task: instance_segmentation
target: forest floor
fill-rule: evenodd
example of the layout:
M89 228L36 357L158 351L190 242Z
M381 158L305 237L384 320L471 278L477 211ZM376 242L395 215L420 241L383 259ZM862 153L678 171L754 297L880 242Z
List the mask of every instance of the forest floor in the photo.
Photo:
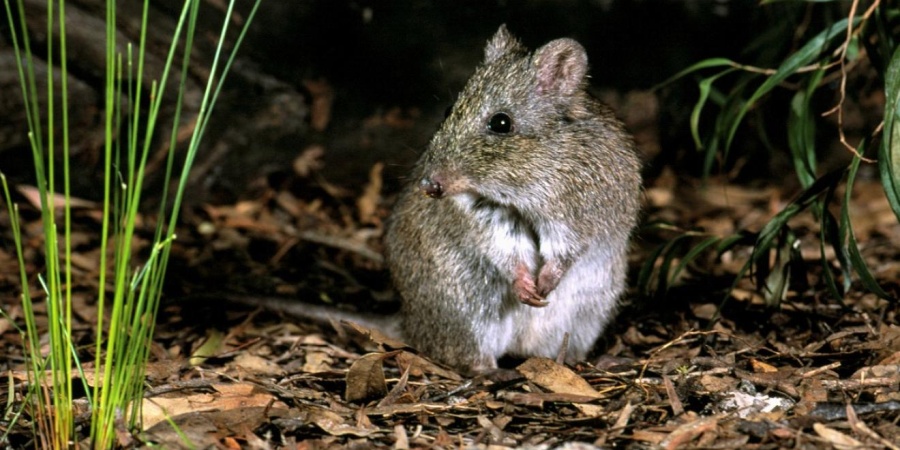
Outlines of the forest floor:
M428 356L364 328L343 323L311 323L257 307L226 301L228 295L275 296L377 314L391 314L398 306L382 261L380 238L392 198L381 193L380 167L374 167L367 188L356 193L315 176L315 153L298 157L293 175L233 205L206 206L187 215L175 245L147 377L143 432L119 435L124 447L155 443L165 448L183 448L187 439L197 448L503 448L900 448L900 302L878 298L853 280L843 300L830 297L823 283L818 225L810 212L791 221L801 262L784 273L789 287L780 303L771 307L749 277L728 290L751 250L747 246L697 257L663 293L636 284L654 250L686 229L701 231L698 238L758 230L796 194L773 188L678 180L668 172L647 183L644 220L647 225L636 233L631 258L631 286L620 313L589 359L571 367L546 358L504 362L513 372L503 380L466 377L428 361ZM861 177L854 189L851 215L862 253L878 282L892 296L900 298L900 229L877 182ZM87 201L74 212L76 342L92 342L98 260L98 207ZM9 243L0 246L0 342L4 392L10 379L23 392L21 336L12 325L21 323L17 265ZM27 190L20 190L30 274L40 269L40 222ZM0 420L0 434L8 430L11 447L34 445L25 415L16 424ZM153 227L148 222L136 245L146 253ZM826 247L829 269L841 280L833 252ZM39 320L46 321L42 302L37 304Z

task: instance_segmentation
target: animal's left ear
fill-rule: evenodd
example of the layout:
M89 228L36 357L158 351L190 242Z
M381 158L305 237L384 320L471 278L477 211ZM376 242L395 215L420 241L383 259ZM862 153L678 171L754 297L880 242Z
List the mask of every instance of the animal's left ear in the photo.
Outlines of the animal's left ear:
M583 47L575 40L564 38L551 41L537 50L533 57L533 63L537 72L538 91L542 94L571 95L578 91L582 86L588 69L587 55Z

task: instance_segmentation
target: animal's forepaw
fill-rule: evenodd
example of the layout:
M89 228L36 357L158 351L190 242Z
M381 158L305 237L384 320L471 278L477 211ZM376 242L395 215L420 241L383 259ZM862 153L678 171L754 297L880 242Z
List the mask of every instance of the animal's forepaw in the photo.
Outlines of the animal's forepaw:
M541 297L545 297L557 287L563 274L562 268L554 261L547 261L541 268L538 277L536 290Z
M513 284L514 291L518 299L524 304L536 307L543 307L549 304L539 292L534 279L530 272L524 266L520 266L517 270L516 278Z

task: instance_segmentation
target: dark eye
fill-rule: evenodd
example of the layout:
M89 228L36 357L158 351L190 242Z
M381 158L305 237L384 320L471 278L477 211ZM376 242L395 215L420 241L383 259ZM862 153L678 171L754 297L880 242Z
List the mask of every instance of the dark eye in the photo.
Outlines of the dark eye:
M449 117L452 112L452 105L447 107L444 113L444 117L445 119Z
M512 132L512 119L507 114L503 113L496 113L489 119L488 124L488 129L492 132L500 134L506 134Z

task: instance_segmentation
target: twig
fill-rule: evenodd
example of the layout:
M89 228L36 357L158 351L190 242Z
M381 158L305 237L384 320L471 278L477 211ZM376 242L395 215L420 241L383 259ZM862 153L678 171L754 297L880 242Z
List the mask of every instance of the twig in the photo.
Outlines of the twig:
M841 45L839 60L841 77L839 94L840 96L838 103L831 109L821 115L826 116L837 112L839 140L844 147L863 161L871 163L876 161L864 157L856 149L848 143L844 129L844 122L843 107L846 97L847 72L846 55L854 33L853 24L853 19L856 14L857 8L859 4L859 0L854 0L850 8L848 19L847 32L845 42ZM880 3L880 0L875 0L862 16L862 22L866 21ZM863 29L861 25L856 31Z

